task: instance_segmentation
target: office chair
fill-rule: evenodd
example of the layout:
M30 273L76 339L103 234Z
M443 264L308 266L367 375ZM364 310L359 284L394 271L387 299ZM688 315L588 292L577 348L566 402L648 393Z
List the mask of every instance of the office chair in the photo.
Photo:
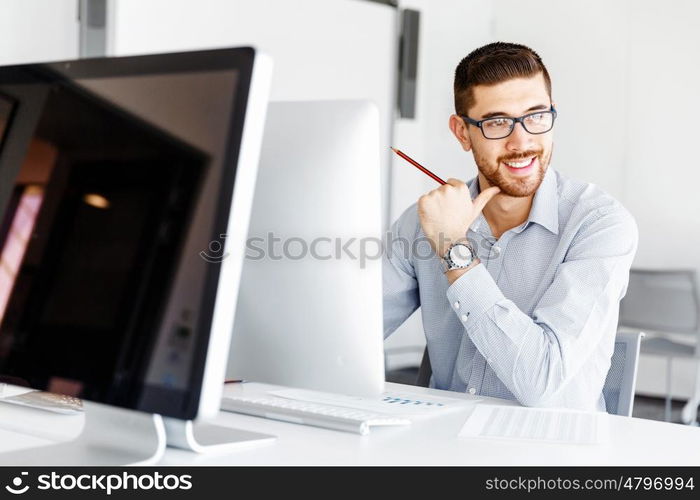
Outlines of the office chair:
M673 359L678 357L694 359L698 365L693 395L683 409L682 418L683 423L691 424L696 421L698 405L700 401L700 304L696 271L692 270L652 270L632 269L626 295L621 302L619 324L619 330L628 328L643 331L650 335L641 344L641 353L666 357L666 386L665 421L671 421L671 372ZM683 334L689 339L685 342L669 338L668 334Z
M613 414L625 416L632 416L640 344L641 338L644 334L640 332L621 332L616 336L614 350L611 360L611 365L604 384L603 391L607 412ZM432 372L427 347L424 352L422 361L419 370L416 385L428 387Z
M386 382L391 382L410 385L415 385L416 375L418 371L418 367L413 360L418 356L422 354L426 344L420 345L400 346L388 348L385 347L384 354L384 361L386 370L385 375ZM398 368L392 368L391 358L398 355L410 355L411 361L409 365Z
M645 334L641 332L619 332L616 336L613 354L611 360L611 364L603 388L603 394L606 405L606 411L611 414L626 416L632 416L641 339Z

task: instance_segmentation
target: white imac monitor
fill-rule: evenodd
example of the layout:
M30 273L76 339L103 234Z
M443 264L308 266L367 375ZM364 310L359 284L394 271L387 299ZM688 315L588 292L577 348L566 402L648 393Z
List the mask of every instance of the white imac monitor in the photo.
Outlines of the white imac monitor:
M191 421L215 415L219 409L259 155L271 76L271 61L250 47L184 53L95 59L0 67L0 384L83 398L87 407L85 435L113 433L116 447L120 440L138 446L149 439L121 435L131 417L96 418L117 409L165 417L171 443L197 449ZM74 449L72 454L59 450L63 463L111 464L110 458L93 456ZM162 421L156 420L156 441L149 460L162 450ZM51 463L50 451L35 451L37 463ZM204 257L213 247L227 258L215 261Z
M314 101L310 102L272 102L269 106L238 302L227 377L351 395L373 395L383 392L384 384L381 254L381 179L379 163L379 121L377 108L368 101Z

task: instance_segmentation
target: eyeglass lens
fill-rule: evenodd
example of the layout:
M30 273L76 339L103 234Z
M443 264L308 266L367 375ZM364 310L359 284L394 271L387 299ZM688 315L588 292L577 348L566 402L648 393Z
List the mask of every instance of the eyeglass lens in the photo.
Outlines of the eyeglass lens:
M512 131L516 120L512 118L499 117L482 121L482 130L486 138L502 138L508 136ZM527 132L534 134L540 134L549 131L553 125L553 114L550 112L544 112L540 113L536 113L525 116L522 120L522 124Z

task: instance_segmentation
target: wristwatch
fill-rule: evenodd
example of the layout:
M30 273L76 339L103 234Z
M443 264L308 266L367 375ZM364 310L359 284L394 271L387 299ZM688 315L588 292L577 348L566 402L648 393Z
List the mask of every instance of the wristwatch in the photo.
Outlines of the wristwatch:
M476 253L469 242L452 243L443 257L443 272L447 272L456 269L463 269L468 267L473 263L476 258Z

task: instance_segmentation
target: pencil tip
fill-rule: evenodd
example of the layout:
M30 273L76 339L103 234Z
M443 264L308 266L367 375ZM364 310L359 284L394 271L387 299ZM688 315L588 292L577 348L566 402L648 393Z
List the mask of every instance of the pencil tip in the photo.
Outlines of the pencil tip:
M390 147L391 150L395 152L397 152L397 149L393 148L395 147Z

